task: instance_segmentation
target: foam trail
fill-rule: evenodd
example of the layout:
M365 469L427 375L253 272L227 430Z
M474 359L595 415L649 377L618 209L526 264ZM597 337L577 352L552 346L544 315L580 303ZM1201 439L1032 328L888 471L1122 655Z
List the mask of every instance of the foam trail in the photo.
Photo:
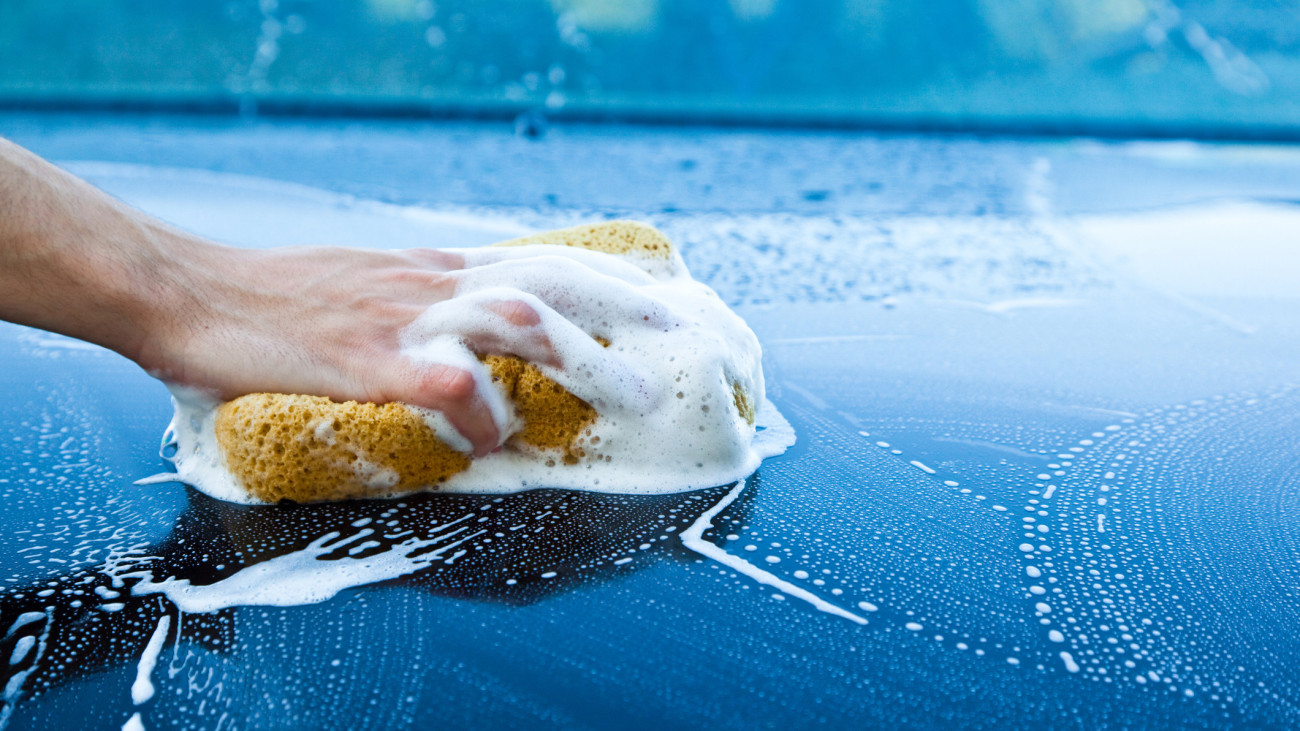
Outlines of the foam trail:
M163 594L184 613L203 614L237 606L299 606L327 601L345 589L390 580L413 573L442 558L445 552L481 534L482 530L470 533L427 553L412 557L417 550L438 544L470 529L466 526L451 528L472 517L472 513L434 529L443 532L426 539L412 538L395 545L384 553L359 559L347 557L334 560L318 560L322 556L373 533L367 530L339 540L338 532L331 532L317 539L303 549L253 565L213 584L194 586L188 580L171 578L158 582L146 577L131 590L133 595Z
M344 538L337 531L324 534L302 549L249 566L213 584L194 586L188 580L171 577L156 581L146 567L152 559L138 546L110 555L104 571L119 588L126 577L141 578L130 592L136 596L163 594L177 607L183 617L183 613L208 613L236 606L295 606L325 602L344 590L410 575L439 560L449 564L465 551L451 551L486 532L472 529L474 513L468 513L431 530L432 536L422 539L411 537L379 554L356 558L322 559L327 555L356 544L375 532L369 527ZM824 602L809 593L751 565L722 553L722 558L709 552L717 549L699 538L714 516L734 500L743 482L682 535L687 545L703 555L729 565L792 596L808 601L818 608L860 622L866 621ZM772 403L764 401L757 412L758 427L750 447L758 460L782 455L796 440L794 429ZM158 630L155 636L165 640L166 631ZM739 562L740 566L729 563L729 558Z
M4 636L4 640L10 638L16 631L29 624L47 617L46 612L36 612L26 612L20 615L14 622Z
M796 441L795 431L783 414L769 401L764 401L758 410L756 417L757 430L752 441L751 448L758 457L764 460L784 454Z
M721 500L697 519L694 523L680 535L684 545L702 555L749 577L762 584L774 587L786 594L806 601L819 610L864 625L868 623L866 619L832 604L809 592L725 551L702 538L703 531L713 527L712 519L735 500L745 487L745 480L737 482Z
M156 665L159 654L166 639L170 626L170 615L162 615L138 663L136 679L131 688L131 696L134 705L140 705L151 699L155 693L155 688L152 682L151 675Z
M27 636L19 639L14 648L9 662L11 666L19 664L24 659L34 646L36 641L34 637Z
M4 729L7 725L14 708L22 693L23 684L38 669L39 663L46 651L48 640L53 624L53 608L47 608L44 613L30 612L22 614L10 628L5 637L7 638L23 626L44 618L45 624L35 644L36 650L29 667L24 670L12 674L3 689L3 703L0 707L0 729Z
M1066 651L1062 651L1058 654L1062 660L1067 671L1071 673L1078 673L1080 669L1078 665L1070 653Z
M174 472L163 472L137 479L132 484L138 486L146 486L150 485L172 483L181 481L180 476Z

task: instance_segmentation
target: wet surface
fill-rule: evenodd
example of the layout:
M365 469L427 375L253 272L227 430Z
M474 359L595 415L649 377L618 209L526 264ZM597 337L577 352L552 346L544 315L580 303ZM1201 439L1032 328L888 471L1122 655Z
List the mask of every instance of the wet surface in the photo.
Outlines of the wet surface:
M957 198L1004 197L1004 216L898 206L818 215L809 199L785 208L654 212L652 218L683 243L688 265L741 311L764 342L769 395L794 426L800 441L744 484L679 495L619 498L548 490L493 498L435 495L337 505L249 507L220 504L177 484L134 486L133 480L167 469L156 448L171 413L165 390L118 356L44 333L0 326L0 496L5 500L0 626L5 718L11 728L119 727L137 713L146 728L407 727L462 723L510 727L1043 727L1293 727L1297 720L1300 607L1300 305L1276 273L1300 214L1291 204L1263 202L1269 216L1203 202L1209 187L1232 196L1234 172L1214 183L1209 170L1246 157L1215 147L1178 162L1188 173L1180 190L1150 154L1107 152L1159 182L1163 219L1111 214L1143 206L1079 204L1093 146L1044 151L1035 143L958 141L976 160L915 139L919 160L945 161ZM620 213L591 202L569 209L478 200L429 213L349 198L363 191L327 184L331 194L240 178L99 164L78 169L99 184L182 225L253 246L300 241L304 231L277 220L328 221L311 238L339 244L382 231L386 242L481 244L525 228ZM1261 244L1252 253L1271 284L1257 291L1225 247L1132 249L1123 232L1149 238L1152 219L1171 232L1209 211ZM1259 163L1279 189L1300 193L1300 166L1286 168L1287 151ZM69 146L76 135L57 127L39 139ZM1211 291L1201 284L1213 269L1234 270ZM990 155L1005 158L1004 168L979 168Z

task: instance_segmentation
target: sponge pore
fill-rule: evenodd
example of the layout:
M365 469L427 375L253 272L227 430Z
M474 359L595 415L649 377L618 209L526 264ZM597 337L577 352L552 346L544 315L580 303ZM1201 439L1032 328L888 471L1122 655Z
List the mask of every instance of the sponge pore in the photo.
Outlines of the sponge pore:
M247 395L221 405L216 416L215 432L230 471L254 498L271 503L282 501L310 502L358 497L380 497L437 485L469 467L470 457L447 446L417 414L403 404L339 403L317 396L258 393Z
M214 428L228 468L253 498L267 502L312 502L362 497L382 497L433 488L470 466L472 458L447 446L417 412L403 404L341 403L317 396L256 393L227 402L218 409ZM506 443L506 448L544 456L548 452L570 465L588 456L588 430L598 417L595 409L546 376L537 367L514 356L483 356L496 386L513 402L524 427Z

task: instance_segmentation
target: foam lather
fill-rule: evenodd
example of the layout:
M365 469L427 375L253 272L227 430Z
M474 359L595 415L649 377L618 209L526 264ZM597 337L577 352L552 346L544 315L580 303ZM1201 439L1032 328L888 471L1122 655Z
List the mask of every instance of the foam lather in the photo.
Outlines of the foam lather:
M642 223L619 221L558 230L459 252L466 268L449 273L456 281L455 297L432 306L402 333L403 356L419 362L453 365L470 371L503 436L502 450L482 458L471 458L468 443L439 412L401 404L339 403L317 396L257 393L221 403L175 388L176 417L172 424L178 478L215 497L245 503L303 502L401 495L419 491L507 492L538 487L562 487L609 492L660 493L720 485L743 477L755 469L762 456L753 449L755 418L763 412L764 396L759 347L753 332L707 287L692 279L674 246L662 233ZM526 327L510 323L485 304L521 300L539 315L540 323ZM489 332L503 354L475 354L468 343ZM559 360L538 357L537 342L548 342Z

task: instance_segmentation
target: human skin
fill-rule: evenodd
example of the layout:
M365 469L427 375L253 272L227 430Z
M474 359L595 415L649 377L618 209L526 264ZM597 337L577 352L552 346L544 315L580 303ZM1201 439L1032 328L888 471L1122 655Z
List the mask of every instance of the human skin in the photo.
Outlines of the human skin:
M312 394L340 401L401 402L442 411L481 457L499 446L502 436L469 371L445 365L416 363L400 354L400 332L431 305L455 296L454 272L465 265L460 255L429 249L382 251L329 247L299 247L259 250L229 247L180 231L129 207L18 146L0 138L0 319L68 335L110 348L166 382L200 389L224 400L255 392ZM508 299L486 304L513 327L529 330L539 323L539 314L523 302ZM469 346L480 353L499 352L508 339L483 335Z

